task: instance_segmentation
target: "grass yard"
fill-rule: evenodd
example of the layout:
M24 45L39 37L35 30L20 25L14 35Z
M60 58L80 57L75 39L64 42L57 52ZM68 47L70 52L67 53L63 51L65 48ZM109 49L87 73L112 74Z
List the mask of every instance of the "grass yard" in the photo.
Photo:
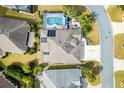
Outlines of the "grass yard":
M84 61L85 65L86 66L82 67L82 73L86 78L91 85L94 86L98 86L96 85L100 84L100 63L96 61L88 61L90 62L85 62ZM95 75L95 80L94 78ZM87 68L87 69L86 70L86 68ZM91 76L92 75L94 76Z
M124 59L124 34L118 34L114 36L114 48L115 46L114 51L114 56L119 59Z
M18 12L15 10L9 9L5 7L0 6L0 12L1 10L0 15L1 16L3 16L17 19L25 20L31 22L37 22L38 20L36 15L32 15L27 13L23 13L22 11L22 13Z
M123 71L119 70L121 71L116 71L115 74L115 82L116 88L124 88L124 71Z
M124 14L122 10L120 10L122 9L115 5L111 5L107 8L109 9L107 10L110 17L113 22L122 22L122 15Z
M92 24L92 31L89 32L87 36L91 41L92 41L93 45L98 45L100 42L99 31L97 23L96 22Z
M95 86L99 84L100 84L100 69L98 69L99 71L98 70L99 73L95 75L96 79L95 81L91 83L94 87ZM99 67L100 66L99 62L95 62L94 60L94 67ZM96 71L95 70L95 72L96 72Z
M12 64L16 62L19 62L23 64L27 64L29 62L34 60L38 60L39 64L42 62L41 59L41 53L40 52L32 55L27 54L23 55L19 54L11 54L5 58L1 58L1 61L7 66Z
M39 5L38 7L38 11L44 12L45 11L62 11L63 8L62 5Z
M92 83L93 86L95 86L99 84L100 84L100 74L98 75L96 75L96 80L93 82Z

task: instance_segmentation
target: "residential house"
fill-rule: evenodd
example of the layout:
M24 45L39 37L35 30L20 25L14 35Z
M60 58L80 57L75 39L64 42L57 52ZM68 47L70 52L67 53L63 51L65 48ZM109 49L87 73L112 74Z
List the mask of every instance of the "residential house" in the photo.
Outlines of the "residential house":
M84 44L82 40L82 32L81 28L75 28L77 29L70 28L68 27L69 23L68 17L63 13L47 13L43 14L44 29L41 32L41 47L43 58L43 62L46 63L52 64L55 63L63 63L67 64L80 63L80 61L84 56L83 52L84 50Z
M0 88L15 88L15 86L8 80L2 75L0 75Z
M87 87L87 85L84 79L82 78L81 71L80 69L57 69L55 70L44 70L43 73L43 82L41 83L42 85L42 87L47 88L78 88Z
M7 18L1 17L0 18L0 49L1 53L5 52L18 53L23 53L27 51L28 36L30 29L30 28L29 24L25 21L14 19Z

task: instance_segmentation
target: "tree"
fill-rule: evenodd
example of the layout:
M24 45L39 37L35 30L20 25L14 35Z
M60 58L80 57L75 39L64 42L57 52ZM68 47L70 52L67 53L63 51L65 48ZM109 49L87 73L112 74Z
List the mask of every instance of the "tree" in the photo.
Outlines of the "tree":
M83 12L79 10L77 6L71 5L65 5L64 7L63 5L63 10L66 14L67 13L68 16L73 18L81 15L82 13Z
M33 60L33 61L29 63L29 67L30 65L32 75L34 76L42 71L42 67L38 64L37 60Z
M98 75L100 72L100 68L101 67L97 66L93 68L92 72L94 75Z
M28 88L32 88L33 86L33 80L31 76L23 76L22 80L25 84L25 87Z
M82 75L86 77L88 81L92 83L93 82L96 80L96 76L91 72L93 71L88 68L90 67L84 66L82 68Z
M28 51L27 52L31 55L35 53L36 53L36 48L34 47L32 48L28 48Z
M31 72L31 69L29 65L24 65L22 68L24 72L25 74L26 72L26 74Z
M23 65L19 63L15 63L11 65L8 66L4 71L5 76L9 78L11 77L18 81L16 84L22 84L23 87L29 88L33 88L34 87L34 83L37 83L33 81L35 80L35 77L36 75L42 71L42 67L38 64L37 60L34 60L28 64L24 65ZM10 80L12 80L11 78Z
M0 71L4 70L6 67L6 65L2 62L0 60Z
M120 10L124 10L124 5L119 5L119 7L122 9Z
M80 23L85 36L91 31L92 27L91 26L92 24L95 20L91 14L87 14L83 15L79 17L79 21Z
M38 25L37 24L38 28L38 29L42 29L43 25L43 15L39 14L40 18L39 16Z
M42 71L42 67L38 65L36 66L34 67L36 68L34 68L32 73L34 76L41 72Z
M34 88L40 88L40 82L37 78L34 82Z

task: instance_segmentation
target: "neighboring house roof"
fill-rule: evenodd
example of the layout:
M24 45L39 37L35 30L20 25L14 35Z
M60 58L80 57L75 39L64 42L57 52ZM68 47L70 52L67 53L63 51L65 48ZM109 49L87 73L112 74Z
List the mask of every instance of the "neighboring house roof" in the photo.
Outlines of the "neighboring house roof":
M0 48L2 51L16 53L23 53L27 50L27 46L28 32L30 31L30 27L28 23L25 21L20 20L12 19L1 17L0 18L0 41L1 45L0 43Z
M34 46L35 39L34 35L36 34L34 32L30 32L29 35L28 43L28 47L30 47L30 48Z
M6 7L14 9L23 11L31 13L32 9L32 6L30 5L3 5Z
M0 49L0 57L2 57L6 55L7 54Z
M6 79L1 75L0 76L0 88L15 88L15 87L10 81Z
M56 88L54 87L61 88L72 88L81 87L81 81L80 83L81 80L79 79L82 79L81 76L82 78L81 74L81 70L79 69L61 69L57 70L47 70L43 71L43 86L47 88Z

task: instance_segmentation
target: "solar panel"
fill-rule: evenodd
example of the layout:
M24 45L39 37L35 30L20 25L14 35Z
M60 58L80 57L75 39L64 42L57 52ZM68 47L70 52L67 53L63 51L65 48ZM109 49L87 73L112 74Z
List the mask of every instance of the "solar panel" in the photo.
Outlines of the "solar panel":
M46 43L47 42L47 38L46 37L42 37L44 38L41 38L41 43Z
M56 35L56 30L48 30L47 36L50 37L55 37Z

